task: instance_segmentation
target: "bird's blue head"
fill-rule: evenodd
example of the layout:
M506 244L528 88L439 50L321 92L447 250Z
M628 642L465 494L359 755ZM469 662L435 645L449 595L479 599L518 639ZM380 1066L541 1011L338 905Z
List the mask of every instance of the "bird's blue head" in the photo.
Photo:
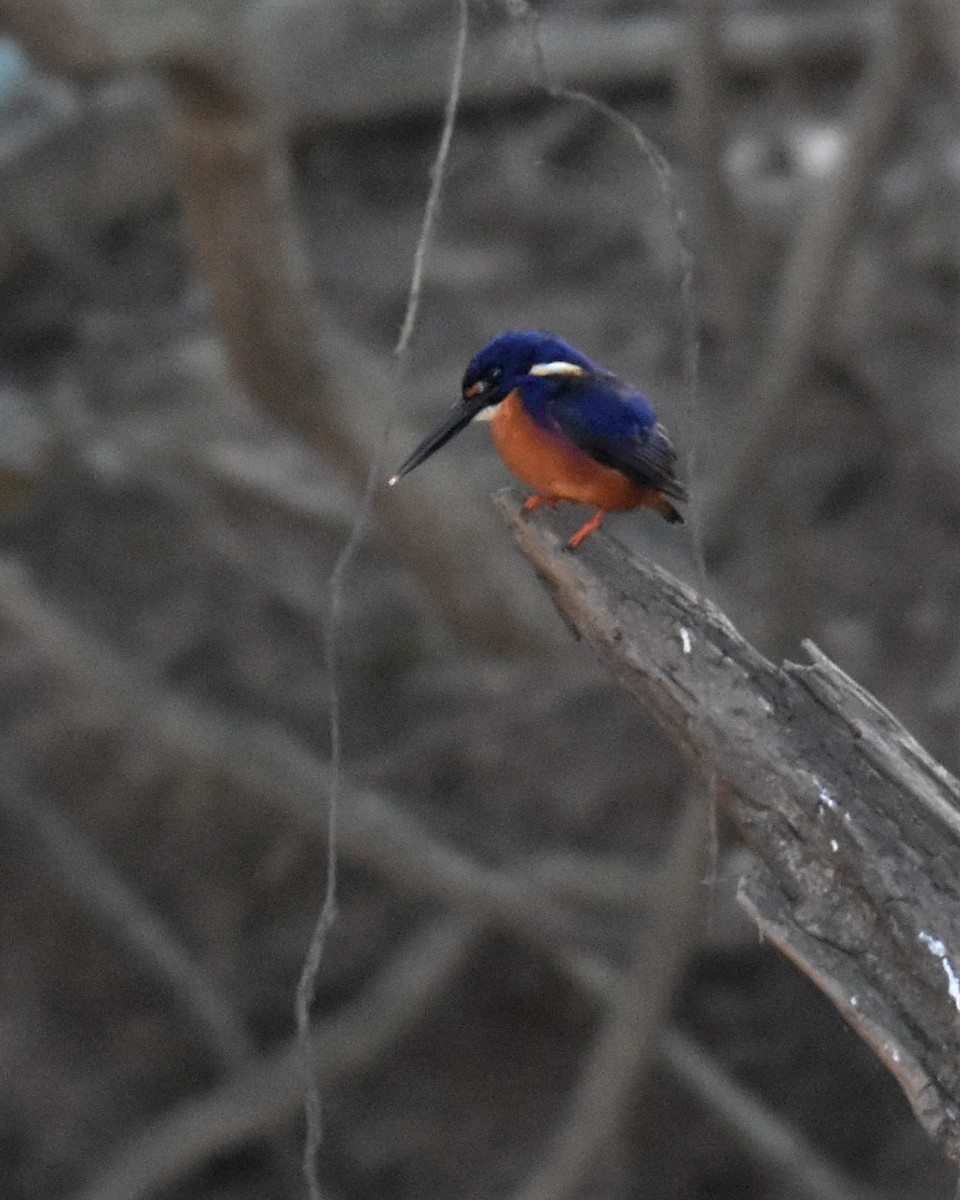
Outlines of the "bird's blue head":
M477 415L486 416L485 410L492 410L516 387L534 377L574 373L592 368L590 361L560 337L535 331L508 331L498 335L480 350L469 363L463 379L462 402L468 404L484 401Z
M475 419L490 419L501 402L520 384L546 383L550 376L567 376L595 369L588 359L559 337L535 331L508 331L498 335L483 347L471 360L463 377L461 398L442 424L415 450L390 480L391 485L420 464Z

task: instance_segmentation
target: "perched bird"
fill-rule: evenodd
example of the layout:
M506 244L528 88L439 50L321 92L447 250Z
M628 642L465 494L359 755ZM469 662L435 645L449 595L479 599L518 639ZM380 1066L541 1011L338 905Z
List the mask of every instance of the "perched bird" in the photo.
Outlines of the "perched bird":
M524 511L563 500L593 506L597 511L567 543L571 550L598 528L607 512L652 507L671 523L684 520L671 501L686 501L686 492L676 474L676 454L650 403L635 389L600 368L560 338L535 331L510 331L499 334L479 351L466 368L461 399L438 428L421 443L388 482L392 485L427 459L473 420L490 420L494 444L507 467L536 492L524 503Z

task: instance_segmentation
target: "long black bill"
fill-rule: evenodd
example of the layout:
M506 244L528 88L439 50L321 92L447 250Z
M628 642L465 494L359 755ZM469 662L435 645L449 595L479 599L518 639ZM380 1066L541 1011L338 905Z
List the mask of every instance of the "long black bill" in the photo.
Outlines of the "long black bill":
M450 412L440 426L418 446L387 483L392 486L441 448L459 432L468 425L487 402L481 401L461 400Z

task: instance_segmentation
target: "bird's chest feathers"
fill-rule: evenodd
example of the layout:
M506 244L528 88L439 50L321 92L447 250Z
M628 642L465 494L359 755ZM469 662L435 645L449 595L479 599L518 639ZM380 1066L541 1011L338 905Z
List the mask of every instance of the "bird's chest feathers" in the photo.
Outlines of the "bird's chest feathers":
M550 477L556 474L564 454L560 437L533 419L526 409L518 391L514 389L496 408L491 421L491 431L496 449L509 469L525 482L538 489L547 487Z
M514 389L496 408L490 423L495 447L508 468L539 494L607 508L632 507L635 488L620 472L602 466L557 431L533 419L524 406L518 391Z

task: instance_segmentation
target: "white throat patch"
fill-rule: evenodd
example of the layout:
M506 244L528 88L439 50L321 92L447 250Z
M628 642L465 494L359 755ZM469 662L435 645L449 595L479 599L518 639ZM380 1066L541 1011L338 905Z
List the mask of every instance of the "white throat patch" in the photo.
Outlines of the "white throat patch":
M530 368L529 374L540 376L565 375L581 375L585 372L583 367L564 361L556 361L547 363L535 364Z
M497 403L490 405L480 410L473 418L474 421L492 421L501 401Z

